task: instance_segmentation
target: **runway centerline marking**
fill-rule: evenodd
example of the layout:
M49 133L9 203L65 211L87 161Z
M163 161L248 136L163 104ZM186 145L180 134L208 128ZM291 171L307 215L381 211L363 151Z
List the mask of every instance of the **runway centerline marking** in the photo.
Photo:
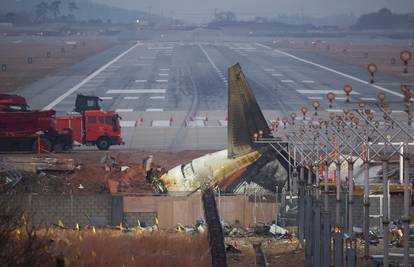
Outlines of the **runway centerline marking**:
M151 96L150 99L165 99L165 96Z
M258 43L255 44L259 46L270 50L271 50L275 52L289 57L297 60L298 61L309 64L328 71L339 75L350 79L361 83L372 87L382 91L396 96L403 97L405 97L403 95L395 92L391 90L368 82L356 77L336 70L320 64L304 59L278 49L272 49L271 47Z
M162 83L166 83L169 81L167 80L156 80L156 82Z
M115 111L116 113L123 112L133 112L133 109L116 109Z
M169 74L167 73L160 73L157 75L162 76L169 76Z
M281 80L282 83L294 83L294 81L292 80Z
M312 84L316 82L312 80L303 80L300 82L308 84Z
M105 100L112 100L113 98L114 97L109 97L103 96L105 97L99 97L100 99Z
M148 81L146 80L135 80L136 83L145 83Z
M138 43L137 43L119 55L91 74L79 83L70 89L65 92L65 93L58 97L49 104L42 109L44 110L48 110L53 108L63 100L70 95L75 92L88 82L93 79L109 67L138 46Z
M199 42L198 45L210 63L213 68L221 79L222 79L225 84L226 86L227 84L227 80L224 76L220 70L213 61L210 57L207 52Z
M115 89L117 90L109 90L105 93L108 94L136 94L153 93L166 93L166 89L131 89L119 90Z
M164 110L161 108L148 108L147 107L146 112L161 112Z
M139 99L139 97L133 96L127 96L123 98L126 100L135 100Z

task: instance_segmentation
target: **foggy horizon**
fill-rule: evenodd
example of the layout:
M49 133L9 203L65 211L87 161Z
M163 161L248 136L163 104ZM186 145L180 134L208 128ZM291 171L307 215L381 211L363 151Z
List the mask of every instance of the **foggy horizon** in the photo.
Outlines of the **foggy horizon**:
M155 14L167 16L188 21L199 22L207 22L213 18L215 12L228 11L234 12L238 18L243 19L253 18L257 16L272 18L281 15L285 15L289 16L293 15L317 17L325 17L337 15L351 15L358 16L366 13L375 12L382 8L388 8L394 13L410 13L414 12L414 1L410 0L399 0L395 1L389 0L366 0L363 4L357 0L334 2L330 0L315 0L311 2L304 0L293 0L289 1L277 0L263 0L255 1L237 0L239 1L232 0L224 2L216 0L207 1L193 0L178 0L174 1L160 0L143 0L138 2L134 0L91 0L91 1L121 8L139 10Z

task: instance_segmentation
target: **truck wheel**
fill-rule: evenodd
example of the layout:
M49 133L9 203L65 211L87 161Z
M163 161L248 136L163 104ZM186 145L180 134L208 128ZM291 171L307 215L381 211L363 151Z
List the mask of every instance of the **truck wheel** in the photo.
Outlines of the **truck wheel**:
M42 153L45 151L50 152L52 151L53 147L52 142L45 138L41 138L40 141L40 145ZM36 139L32 146L32 150L34 153L38 153L38 140Z
M108 150L110 146L110 142L108 138L104 137L100 137L96 143L97 146L99 150Z

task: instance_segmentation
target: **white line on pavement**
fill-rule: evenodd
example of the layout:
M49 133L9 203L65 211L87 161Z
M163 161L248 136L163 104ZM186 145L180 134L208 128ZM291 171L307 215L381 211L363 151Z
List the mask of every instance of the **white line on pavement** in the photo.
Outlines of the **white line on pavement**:
M167 68L161 68L160 71L169 71L171 69Z
M312 84L316 82L312 80L302 80L302 83Z
M161 112L164 110L161 108L148 108L147 107L146 112Z
M145 83L148 81L146 80L135 80L136 83Z
M294 81L292 80L281 80L282 83L294 83Z
M114 98L112 97L99 97L100 99L105 100L111 100Z
M278 73L274 73L270 75L274 77L280 77L284 75L279 73Z
M308 99L313 100L322 100L323 98L324 97L320 97L316 96L317 97L313 96L310 96L312 97L308 97Z
M198 45L202 51L205 55L208 60L212 66L213 68L219 76L220 78L221 76L222 80L224 76L220 70L213 61L210 57L207 52L200 43ZM224 79L226 82L227 80L224 77Z
M125 55L134 49L139 44L136 44L131 47L103 66L88 76L82 81L70 89L65 92L65 93L58 97L53 101L49 104L42 109L44 110L48 110L53 108L68 96L75 92L85 84L97 76L111 65L116 62Z
M395 92L391 90L374 84L370 84L369 82L363 80L356 77L336 70L322 65L296 56L292 54L282 51L278 49L273 49L273 51L297 60L317 67L334 73L350 79L361 83L375 88L382 91L395 95L395 96L404 97L403 95ZM259 46L267 49L272 50L272 48L268 46L258 43L255 44Z
M156 82L162 83L166 83L169 81L167 80L158 80L160 79L156 80Z
M150 99L165 99L165 96L151 96Z
M127 128L136 127L137 122L135 121L122 121L122 119L120 122L120 126L124 128Z
M360 100L365 101L375 101L378 99L374 98L360 98Z
M123 90L109 90L105 93L108 94L132 94L149 93L166 93L166 89L127 89Z
M265 68L264 71L269 72L275 71L275 69L271 68Z
M298 93L303 94L326 94L330 92L335 93L337 95L344 95L345 93L344 91L340 90L296 90ZM359 95L359 93L355 91L352 91L351 95Z
M126 100L135 100L139 99L139 97L133 96L127 96L123 98Z
M133 109L116 109L115 111L116 113L123 112L133 112Z
M341 113L344 111L341 109L326 109L327 112L337 113Z
M160 73L157 75L162 76L168 76L170 74L166 73Z

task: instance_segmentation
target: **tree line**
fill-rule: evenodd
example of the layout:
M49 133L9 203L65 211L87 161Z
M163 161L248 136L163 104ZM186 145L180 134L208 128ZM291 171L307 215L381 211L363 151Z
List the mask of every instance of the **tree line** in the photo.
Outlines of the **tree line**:
M34 8L32 11L10 12L4 14L0 14L0 22L6 22L16 24L26 24L36 22L36 23L51 22L67 22L76 20L75 13L79 8L76 2L72 1L65 3L59 0L54 0L52 1L43 1L34 6ZM61 11L65 10L66 12Z

